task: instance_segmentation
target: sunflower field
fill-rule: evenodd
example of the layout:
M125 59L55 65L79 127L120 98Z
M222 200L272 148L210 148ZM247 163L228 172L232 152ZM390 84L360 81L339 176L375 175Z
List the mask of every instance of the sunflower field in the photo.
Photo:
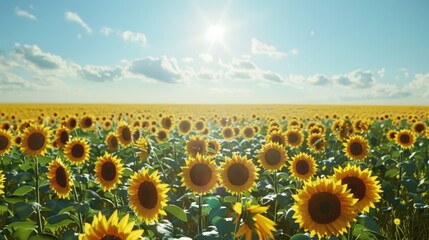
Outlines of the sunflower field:
M99 239L103 240L148 239L290 239L294 240L315 239L429 239L429 107L422 107L264 105L0 105L0 239Z

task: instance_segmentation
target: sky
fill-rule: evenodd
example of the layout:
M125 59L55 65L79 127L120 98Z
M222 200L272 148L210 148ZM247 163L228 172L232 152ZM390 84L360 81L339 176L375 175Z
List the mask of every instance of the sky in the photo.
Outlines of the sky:
M350 1L334 0L311 0L294 1L284 0L262 1L258 0L176 1L161 0L145 1L136 0L122 1L48 1L0 0L0 103L115 103L170 104L174 103L205 104L347 104L376 105L429 105L429 5L429 1L371 0Z

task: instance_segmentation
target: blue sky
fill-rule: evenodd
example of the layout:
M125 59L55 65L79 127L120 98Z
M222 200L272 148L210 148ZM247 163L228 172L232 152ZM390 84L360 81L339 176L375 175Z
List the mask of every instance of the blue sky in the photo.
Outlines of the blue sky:
M429 1L370 0L354 1L269 1L238 0L221 1L65 1L4 1L0 2L0 102L77 102L100 103L241 103L330 104L386 104L429 105L429 14Z

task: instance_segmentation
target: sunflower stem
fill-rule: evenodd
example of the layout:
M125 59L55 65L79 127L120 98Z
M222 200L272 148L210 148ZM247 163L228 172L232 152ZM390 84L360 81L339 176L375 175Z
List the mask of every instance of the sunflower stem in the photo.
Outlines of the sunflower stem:
M38 229L39 233L42 233L43 231L42 219L41 212L40 196L39 185L39 168L38 157L35 157L35 171L36 175L35 184L35 188L36 200L38 205L36 210L37 214L38 224Z
M84 233L83 222L82 216L80 212L78 210L77 214L78 212L78 217L79 223L78 221L79 228L81 233ZM80 203L79 197L78 196L78 192L77 192L75 184L73 184L73 189L75 201L78 203Z
M402 167L400 164L399 169L399 182L403 181L402 180ZM402 162L403 155L403 151L402 151L399 156L399 164L403 163ZM401 183L398 184L397 197L399 197L401 188Z
M237 232L238 228L238 227L240 223L241 214L237 220L236 225L235 223L234 234L234 239ZM237 194L237 198L236 202L240 202L241 204L241 199L240 194Z
M167 174L166 174L161 162L158 157L155 151L155 154L154 154L158 164L160 167L164 177L167 182L168 182ZM151 151L152 152L154 152L152 148Z
M277 220L277 200L278 188L277 184L278 182L277 173L277 169L274 173L274 189L275 193L276 197L275 195L274 208L274 221L276 224Z
M203 195L199 195L198 201L199 205L199 223L198 228L199 234L201 234L202 236L203 226L203 222L202 205L202 201Z
M348 232L348 237L347 238L348 240L352 240L353 238L353 234L355 223L352 223L350 228Z

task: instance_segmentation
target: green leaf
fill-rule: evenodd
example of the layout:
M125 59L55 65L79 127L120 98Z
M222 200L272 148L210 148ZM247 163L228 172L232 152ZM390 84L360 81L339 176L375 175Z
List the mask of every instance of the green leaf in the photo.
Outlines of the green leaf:
M312 239L308 236L304 234L297 234L293 235L290 239L291 240L308 240Z
M122 173L122 175L128 177L128 176L132 176L134 173L134 171L130 168L126 167L126 169L125 167Z
M15 190L15 192L11 195L18 196L23 196L31 191L35 189L34 187L26 185L25 185L23 186L22 186Z
M216 209L220 208L221 205L219 199L215 197L206 197L205 199L204 197L204 202L206 202L212 209Z
M391 169L386 172L385 175L386 178L392 178L396 176L399 172L399 170L395 168L393 169Z
M25 221L19 221L13 222L7 225L6 229L7 229L11 232L12 232L13 239L22 240L28 240L30 234L34 231L36 227L36 222L34 221L29 220Z
M55 236L50 234L42 233L43 234L38 234L29 238L29 240L55 240L58 238Z
M16 203L25 201L25 197L19 196L12 196L8 197L5 197L4 200L9 203Z
M379 235L381 235L379 226L377 224L373 219L366 215L362 215L358 216L358 222L362 224L367 228L373 232Z
M41 165L45 165L51 162L53 160L51 159L53 158L44 156L40 156L38 157L38 161Z
M187 218L185 211L181 208L177 206L173 205L169 205L165 207L164 206L164 210L168 212L179 219L180 220L184 222L186 222L188 221Z
M66 212L64 213L63 213L51 216L47 218L47 222L50 224L54 224L60 222L64 220L69 219L70 213Z
M412 193L416 193L417 187L417 182L413 179L405 179L407 180L402 180L401 183L406 187L408 191Z
M238 199L234 196L228 196L224 197L224 202L227 203L227 202L231 203L235 203L237 200Z
M224 218L226 219L221 219L216 222L215 225L219 234L219 237L222 237L226 239L232 239L231 237L231 233L233 233L235 226L235 225L232 218Z
M16 212L21 220L25 220L37 209L38 203L35 202L31 203L21 202L17 202L19 203L15 203L14 207Z

